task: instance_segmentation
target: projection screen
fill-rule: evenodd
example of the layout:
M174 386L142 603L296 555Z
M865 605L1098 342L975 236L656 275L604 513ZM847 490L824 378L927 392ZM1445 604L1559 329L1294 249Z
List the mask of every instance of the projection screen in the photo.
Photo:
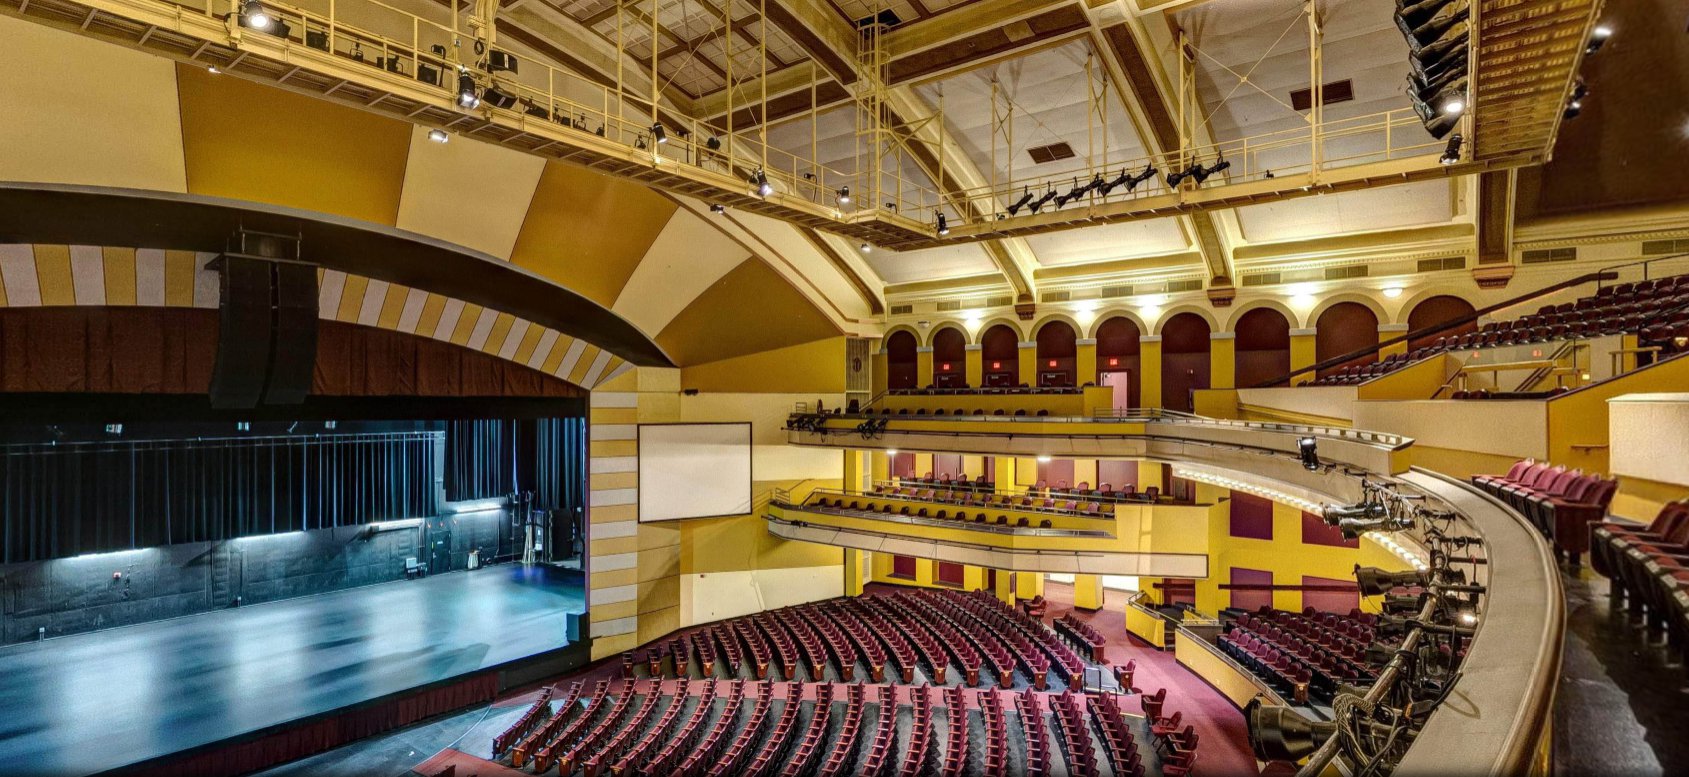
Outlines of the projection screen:
M704 424L651 424L638 426L638 463L639 521L648 522L749 514L752 506L752 427L750 423L708 423Z

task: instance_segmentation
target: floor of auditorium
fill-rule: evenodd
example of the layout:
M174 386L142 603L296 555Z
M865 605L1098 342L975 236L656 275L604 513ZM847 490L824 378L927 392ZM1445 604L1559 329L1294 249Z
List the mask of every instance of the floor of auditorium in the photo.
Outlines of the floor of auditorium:
M1686 701L1685 667L1642 629L1621 607L1613 608L1608 580L1585 568L1561 571L1567 602L1567 633L1562 680L1557 694L1554 727L1555 772L1560 775L1654 775L1689 774L1689 705Z
M515 721L531 702L535 688L518 690L485 707L478 707L262 772L265 777L311 777L347 774L432 775L454 764L458 773L491 777L526 774L489 761L491 739ZM1075 611L1108 638L1107 659L1113 664L1137 660L1136 687L1150 692L1164 687L1168 689L1167 711L1182 710L1185 722L1193 724L1202 739L1197 774L1256 774L1259 768L1248 748L1246 727L1241 712L1214 689L1179 665L1171 652L1161 652L1127 635L1124 622L1125 592L1108 591L1104 609L1095 612ZM595 681L619 676L620 660L613 657L588 669L549 682ZM1049 584L1045 592L1050 605L1047 621L1071 611L1072 591L1068 586ZM1127 701L1128 712L1141 712L1137 701Z
M228 610L0 648L0 761L6 774L88 774L142 761L564 647L566 613L585 611L584 588L579 573L550 568L503 565Z

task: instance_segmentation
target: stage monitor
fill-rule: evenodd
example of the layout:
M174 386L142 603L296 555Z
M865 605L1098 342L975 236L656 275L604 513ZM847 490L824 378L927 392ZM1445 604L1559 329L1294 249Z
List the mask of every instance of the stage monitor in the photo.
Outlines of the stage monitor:
M742 515L750 513L752 506L752 425L748 423L643 424L638 428L639 446L638 463L639 521L646 522Z

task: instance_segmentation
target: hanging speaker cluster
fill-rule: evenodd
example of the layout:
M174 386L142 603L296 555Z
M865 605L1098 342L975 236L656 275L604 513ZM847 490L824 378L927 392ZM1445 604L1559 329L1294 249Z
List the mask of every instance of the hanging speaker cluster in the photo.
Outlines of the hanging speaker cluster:
M262 404L293 405L302 403L311 389L317 346L317 324L319 301L316 267L299 260L300 237L240 230L230 249L215 259L211 266L220 274L220 326L216 358L210 388L211 406L222 409L250 409Z
M1443 139L1456 128L1468 105L1469 71L1469 48L1471 32L1469 0L1396 0L1395 20L1410 48L1407 94L1426 129L1437 139Z

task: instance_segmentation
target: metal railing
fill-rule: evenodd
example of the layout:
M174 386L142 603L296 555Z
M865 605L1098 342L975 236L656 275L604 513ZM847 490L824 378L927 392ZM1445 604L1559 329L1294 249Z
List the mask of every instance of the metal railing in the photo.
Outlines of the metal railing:
M1099 410L1094 416L973 416L858 413L794 414L793 418L810 418L823 420L886 421L917 421L924 422L1006 424L1010 425L1047 424L1131 423L1184 425L1296 434L1399 448L1411 444L1411 439L1399 435L1329 426L1209 418L1179 411L1153 408ZM847 434L849 430L829 429L830 433ZM787 430L804 431L791 425L789 420Z
M908 515L842 507L813 505L786 496L771 499L770 505L788 509L869 519L898 524L959 529L989 533L1020 536L1114 538L1114 534L1104 530L1027 527ZM1012 508L1021 512L1040 512L1044 514L1101 521L1112 521L1112 519L1065 512L1047 511L1036 511L1024 508ZM840 491L818 489L814 492L847 496L868 496Z

